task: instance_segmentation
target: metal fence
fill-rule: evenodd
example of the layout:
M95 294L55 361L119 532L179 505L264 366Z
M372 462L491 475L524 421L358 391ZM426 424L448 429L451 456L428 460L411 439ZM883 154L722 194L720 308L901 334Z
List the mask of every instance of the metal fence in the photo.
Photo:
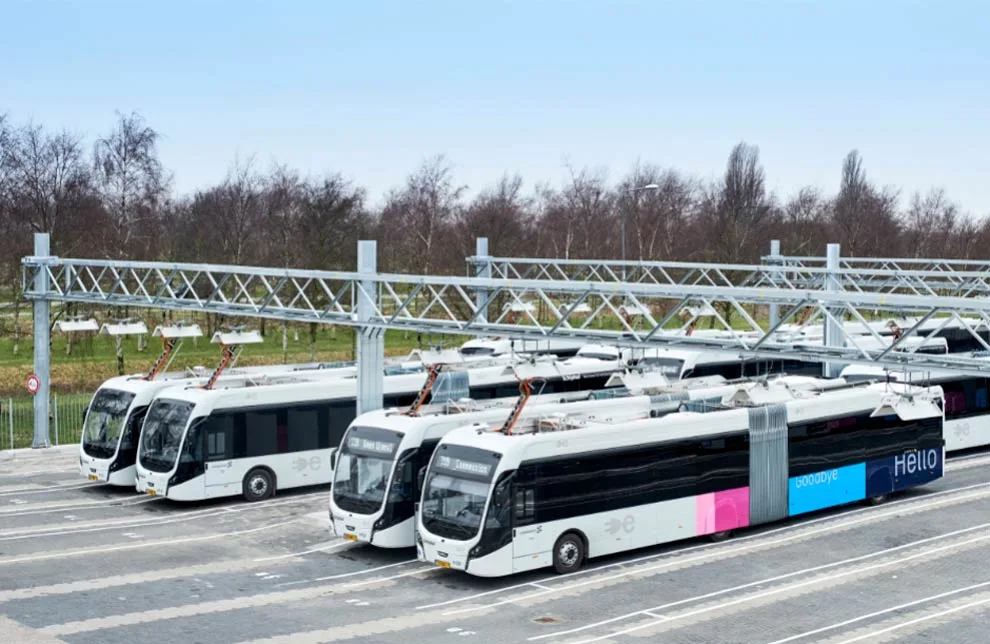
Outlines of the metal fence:
M33 445L34 425L34 400L30 397L0 399L0 449L5 450L29 447ZM90 394L52 394L50 408L51 412L50 416L51 438L53 445L76 443L80 442L85 412L92 397Z

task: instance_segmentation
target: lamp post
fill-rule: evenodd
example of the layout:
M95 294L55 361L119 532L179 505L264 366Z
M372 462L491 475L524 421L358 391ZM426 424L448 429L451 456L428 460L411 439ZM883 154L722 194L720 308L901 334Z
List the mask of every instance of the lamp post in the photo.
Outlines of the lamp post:
M624 282L626 279L626 268L625 263L626 259L626 222L627 214L624 208L621 220L621 250L623 265L622 274ZM637 193L644 191L652 191L659 190L659 184L652 183L643 186L628 189L628 192L632 197L635 201Z

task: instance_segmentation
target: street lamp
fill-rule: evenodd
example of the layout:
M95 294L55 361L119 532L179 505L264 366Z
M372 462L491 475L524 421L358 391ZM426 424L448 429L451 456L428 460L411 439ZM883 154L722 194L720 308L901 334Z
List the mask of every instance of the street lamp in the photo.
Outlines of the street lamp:
M626 278L626 269L625 265L626 257L626 209L623 210L621 221L621 249L623 265L623 282ZM652 191L659 190L660 185L653 183L639 187L631 188L626 191L633 196L634 201L637 193L644 191Z

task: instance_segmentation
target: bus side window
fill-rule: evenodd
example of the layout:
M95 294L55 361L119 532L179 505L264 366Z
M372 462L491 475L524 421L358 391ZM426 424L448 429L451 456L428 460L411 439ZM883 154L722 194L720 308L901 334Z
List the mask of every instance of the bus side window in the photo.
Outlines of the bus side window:
M514 514L517 524L525 524L533 521L535 514L535 491L531 488L517 488L515 491L515 510Z
M220 416L211 416L206 423L206 434L207 460L225 460L231 457L231 434L233 422L233 418L226 415Z

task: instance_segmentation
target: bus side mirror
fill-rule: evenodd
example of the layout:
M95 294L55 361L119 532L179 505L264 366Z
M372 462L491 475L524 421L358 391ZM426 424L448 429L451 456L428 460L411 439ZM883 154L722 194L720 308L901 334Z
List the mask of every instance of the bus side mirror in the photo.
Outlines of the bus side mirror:
M424 484L426 471L427 467L425 466L420 468L417 474L417 489L422 492Z

